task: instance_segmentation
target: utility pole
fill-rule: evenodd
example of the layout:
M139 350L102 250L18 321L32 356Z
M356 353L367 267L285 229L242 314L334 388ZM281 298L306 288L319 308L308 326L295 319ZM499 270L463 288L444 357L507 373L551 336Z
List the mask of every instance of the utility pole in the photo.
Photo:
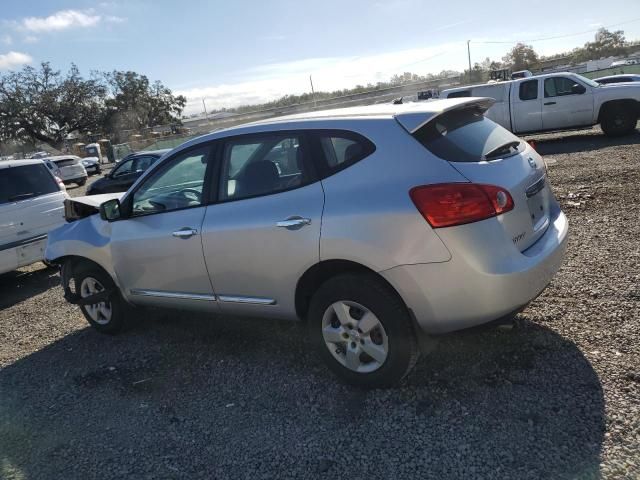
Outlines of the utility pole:
M205 118L208 122L208 117L205 101L204 97L202 99L203 106L204 108Z
M311 87L313 100L314 102L314 109L317 105L314 88L312 80L312 75L309 76Z
M470 44L471 40L467 40L468 57L469 75L469 80L471 83L471 72L472 70L470 52Z

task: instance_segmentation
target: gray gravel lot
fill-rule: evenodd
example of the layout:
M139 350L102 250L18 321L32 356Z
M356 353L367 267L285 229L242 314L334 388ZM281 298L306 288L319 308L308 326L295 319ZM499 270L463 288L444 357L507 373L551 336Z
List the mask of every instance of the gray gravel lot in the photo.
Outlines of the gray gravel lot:
M617 140L606 139L597 129L559 135L536 136L538 150L551 161L550 178L572 224L566 263L550 287L517 318L512 329L487 327L440 337L433 353L422 357L412 375L397 389L364 392L339 384L308 349L305 331L299 324L248 318L206 317L171 313L142 319L136 328L122 336L108 337L90 330L78 309L64 302L57 273L38 264L0 277L0 477L8 479L105 478L338 478L553 478L640 478L640 322L638 189L640 185L640 134Z

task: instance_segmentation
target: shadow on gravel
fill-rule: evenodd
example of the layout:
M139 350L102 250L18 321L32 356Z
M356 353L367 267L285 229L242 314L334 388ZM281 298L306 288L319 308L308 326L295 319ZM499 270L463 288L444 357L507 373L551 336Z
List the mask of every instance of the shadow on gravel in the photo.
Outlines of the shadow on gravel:
M0 477L5 478L308 478L335 478L350 470L352 478L598 478L601 449L605 427L603 393L596 373L576 345L546 328L521 319L513 330L490 329L444 336L432 354L422 359L409 379L398 388L381 391L360 391L337 383L308 350L304 328L297 324L252 319L198 318L177 315L144 323L132 332L118 337L103 336L89 329L77 331L0 371Z
M542 137L538 138L535 134L526 139L536 141L536 151L542 155L564 154L569 153L592 152L604 148L618 146L640 144L640 132L637 131L631 135L615 138L605 136L602 132L582 131L579 133L568 133L564 136L551 138Z
M28 299L51 288L60 284L60 280L57 270L53 268L44 268L44 264L42 269L34 270L17 270L0 275L0 310L4 309Z

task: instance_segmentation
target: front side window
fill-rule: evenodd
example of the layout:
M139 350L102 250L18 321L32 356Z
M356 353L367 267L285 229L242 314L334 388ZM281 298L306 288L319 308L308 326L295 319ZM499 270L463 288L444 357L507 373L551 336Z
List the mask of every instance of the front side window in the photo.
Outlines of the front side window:
M579 84L570 78L564 77L545 78L544 86L545 98L578 94L581 94L574 90L574 86L578 86L578 88L583 94L585 89Z
M54 179L46 169L44 165L39 164L37 165L27 165L0 169L0 204L14 202L34 197L59 191L59 188Z
M519 94L520 100L526 101L533 100L538 98L538 80L531 80L529 81L525 81L520 84Z
M275 134L252 136L228 140L223 150L220 180L220 200L235 200L274 193L296 188L309 182L310 177L307 167L306 152L300 136L274 133Z
M152 156L144 156L133 159L132 172L144 172L155 162L156 158Z
M114 170L112 174L114 178L118 177L132 173L133 162L133 158L128 160L122 161Z
M141 215L153 213L164 212L199 206L203 204L203 191L209 151L209 147L201 147L179 154L164 167L151 175L133 194L132 211L133 215Z

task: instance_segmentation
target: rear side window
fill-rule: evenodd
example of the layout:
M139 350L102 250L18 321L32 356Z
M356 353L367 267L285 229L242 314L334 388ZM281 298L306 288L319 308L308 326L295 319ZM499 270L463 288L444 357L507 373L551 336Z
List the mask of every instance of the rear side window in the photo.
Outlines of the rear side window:
M47 170L44 164L39 164L35 165L29 165L0 169L0 204L18 201L60 191L59 187L52 176Z
M371 154L375 151L375 145L370 141L364 137L354 132L337 130L320 130L314 132L316 138L319 143L323 158L320 166L324 177L337 172L363 159Z
M538 80L531 80L529 81L525 81L520 84L519 93L519 98L524 101L538 99Z
M524 151L524 146L518 138L505 129L484 116L482 112L473 109L449 111L439 116L414 133L414 137L433 154L445 160L452 162L477 162L505 157Z

